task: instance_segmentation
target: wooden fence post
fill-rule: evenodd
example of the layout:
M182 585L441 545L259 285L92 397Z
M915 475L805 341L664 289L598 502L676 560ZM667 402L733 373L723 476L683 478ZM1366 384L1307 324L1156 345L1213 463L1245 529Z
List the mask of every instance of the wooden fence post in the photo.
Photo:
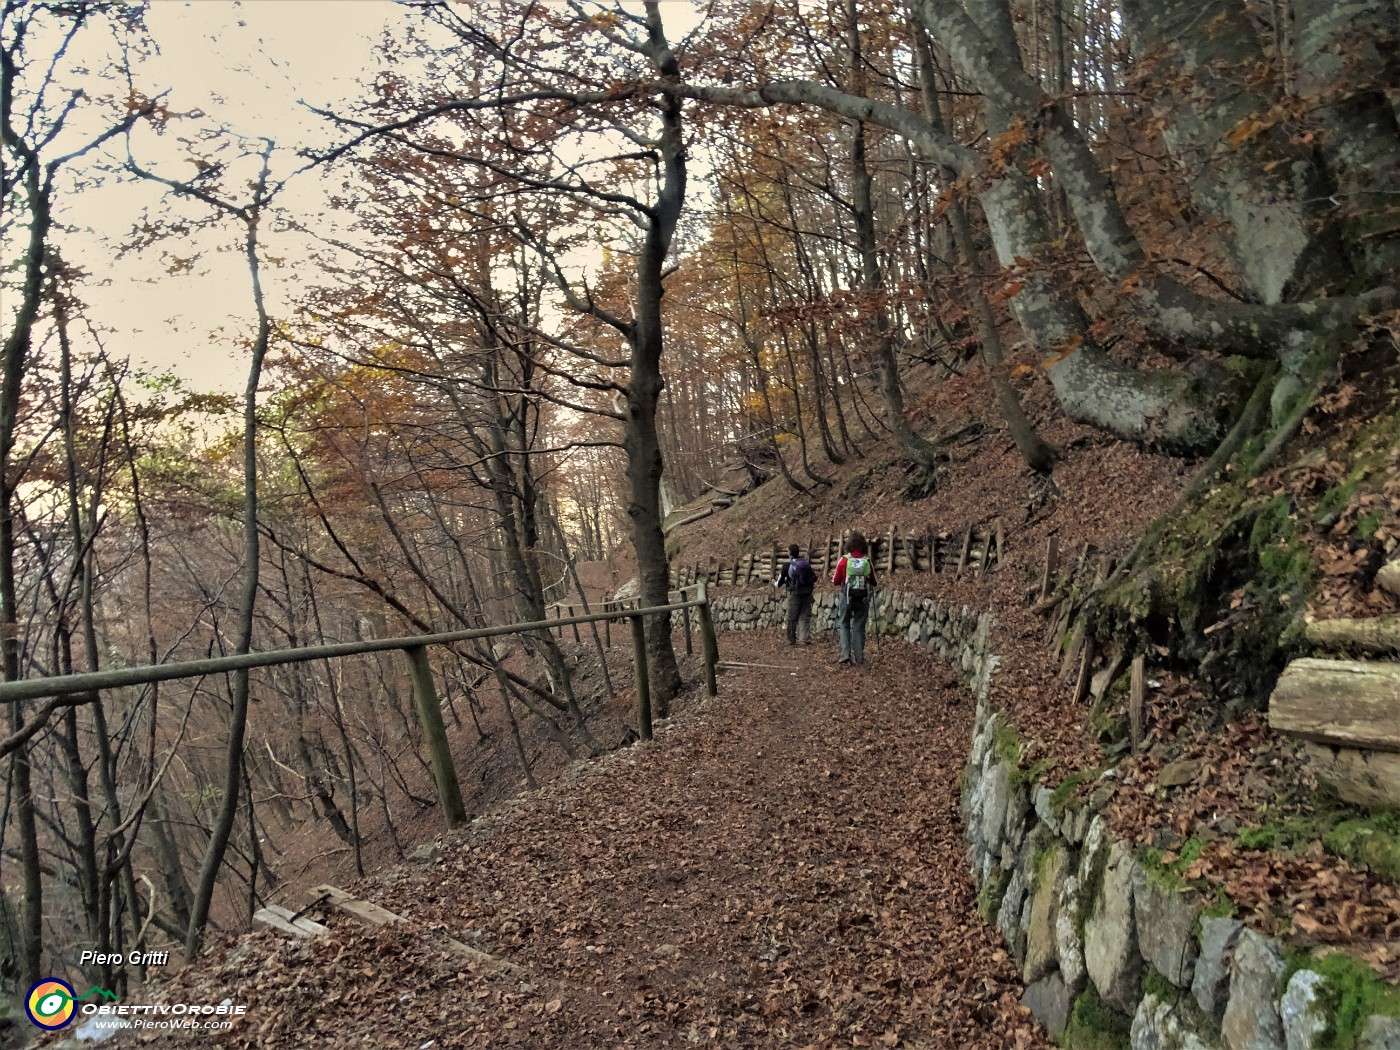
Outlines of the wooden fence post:
M410 665L414 696L429 753L430 762L447 826L452 829L466 822L467 817L444 725L439 698L434 685L426 647L415 646L404 650Z
M649 674L643 619L641 614L633 614L628 617L632 635L634 676L637 699L637 709L640 738L645 741L651 740L653 735Z
M711 696L717 696L716 668L718 661L718 651L716 635L710 608L707 587L702 583L697 592L697 598L701 604L698 607L701 635L704 654L707 694Z
M691 610L685 608L681 613L683 620L684 629L685 651L686 655L692 655L693 651L691 616ZM682 601L686 601L686 594L682 590L680 597Z
M1132 659L1131 668L1129 708L1130 738L1133 753L1139 752L1142 744L1143 726L1144 681L1145 659L1141 654Z
M955 579L960 577L963 570L968 560L972 545L973 531L971 526L969 526L963 540L961 551L955 572Z
M611 636L612 616L604 620L605 642L605 648L610 649L612 645ZM606 600L603 604L603 612L610 614L614 611L616 602Z

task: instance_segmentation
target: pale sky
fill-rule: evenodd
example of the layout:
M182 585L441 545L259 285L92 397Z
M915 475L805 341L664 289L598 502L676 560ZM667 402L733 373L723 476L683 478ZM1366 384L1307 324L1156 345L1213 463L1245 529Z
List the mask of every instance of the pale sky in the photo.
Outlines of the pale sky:
M152 0L146 24L161 53L143 60L136 71L138 88L150 96L169 90L165 103L174 111L203 110L213 121L249 136L269 136L287 150L274 169L287 174L303 163L291 154L296 148L333 142L333 131L298 102L338 109L359 96L381 67L380 44L386 31L420 15L386 0ZM114 252L148 206L171 207L164 187L142 184L97 187L81 197L65 196L59 220L91 232L64 240L71 260L84 266L97 278L82 290L96 323L113 330L106 341L111 354L172 372L201 389L242 390L247 362L243 346L254 326L248 278L241 253L213 248L235 246L240 232L230 220L219 237L209 236L190 245L176 244L119 259ZM263 232L265 255L288 260L264 271L264 287L273 317L289 317L296 287L317 281L297 238ZM134 137L138 160L165 176L181 180L192 173L174 138L183 132L174 122L163 140L144 127ZM325 186L319 174L299 177L278 200L280 206L301 218L325 209ZM699 21L695 0L671 0L667 5L668 27L677 38ZM199 263L188 273L167 273L161 251L189 256L202 249ZM204 206L180 202L190 215L208 215ZM337 187L345 173L336 171L331 179Z
M154 0L146 23L162 52L140 63L137 86L152 95L169 89L167 104L176 111L199 109L243 134L268 136L290 149L332 141L328 127L297 102L334 107L359 95L361 82L373 79L384 29L404 18L406 12L388 0ZM193 273L167 275L156 252L115 260L110 244L126 235L145 207L161 199L166 190L151 184L100 187L67 204L62 220L93 230L93 238L76 238L80 259L95 275L111 278L106 286L84 290L96 320L114 329L108 348L115 354L170 370L204 389L241 390L247 360L238 343L253 327L248 277L240 255L207 249ZM191 175L188 163L175 162L176 146L146 134L137 137L140 159L173 179ZM274 315L287 312L289 284L308 276L294 268L273 268L265 274L269 303ZM305 177L287 193L286 205L314 210L321 205L319 180ZM269 237L268 254L294 256L292 247ZM298 163L291 155L280 160L283 172ZM231 244L237 234L231 224L221 242Z

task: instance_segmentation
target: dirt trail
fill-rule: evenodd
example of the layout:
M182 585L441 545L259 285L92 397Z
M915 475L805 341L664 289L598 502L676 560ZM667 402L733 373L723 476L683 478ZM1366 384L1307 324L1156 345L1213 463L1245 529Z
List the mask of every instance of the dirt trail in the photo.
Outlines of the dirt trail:
M725 657L792 668L730 671L723 676L720 697L680 717L650 745L615 754L539 791L445 846L431 866L396 869L358 891L426 927L438 927L517 966L515 976L479 975L414 931L366 931L338 924L335 938L308 950L260 933L177 979L173 991L226 994L249 1005L247 1020L219 1040L226 1045L428 1047L894 1046L988 1050L1050 1046L1017 1002L1020 982L998 938L978 917L964 858L957 783L970 738L971 705L946 666L898 643L882 643L862 670L835 666L822 644L794 651L769 633L721 637Z

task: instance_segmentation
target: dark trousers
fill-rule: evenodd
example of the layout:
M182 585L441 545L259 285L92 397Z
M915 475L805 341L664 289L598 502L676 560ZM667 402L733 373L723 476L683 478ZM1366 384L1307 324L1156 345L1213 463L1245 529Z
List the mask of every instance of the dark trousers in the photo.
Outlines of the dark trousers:
M786 631L788 645L810 645L810 625L813 597L812 593L789 592Z

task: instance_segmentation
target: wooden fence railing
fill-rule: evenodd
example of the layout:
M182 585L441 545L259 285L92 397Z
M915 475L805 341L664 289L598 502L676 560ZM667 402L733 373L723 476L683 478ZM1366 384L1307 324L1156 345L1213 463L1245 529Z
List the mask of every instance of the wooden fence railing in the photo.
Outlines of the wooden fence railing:
M716 695L717 646L706 586L697 585L694 597L662 606L619 608L567 618L432 634L317 645L154 665L149 665L0 683L0 705L35 699L72 697L78 703L95 702L102 690L220 674L233 671L334 659L395 650L405 654L419 717L446 822L450 828L466 821L466 814L427 652L429 647L562 628L569 625L627 620L631 627L639 732L644 741L652 736L648 662L644 640L643 617L685 611L688 634L691 609L695 609L704 641L706 683L709 695Z
M998 520L982 530L971 528L960 534L926 531L922 534L901 533L892 527L883 534L867 533L876 572L888 576L903 572L953 573L960 577L965 571L983 575L997 566L1005 547L1005 530ZM697 562L673 564L672 583L676 586L688 586L701 581L716 585L742 585L771 582L788 559L786 546L776 546L762 553L752 550L725 564ZM849 533L828 535L824 540L814 540L802 546L802 551L819 574L832 572L845 549Z

